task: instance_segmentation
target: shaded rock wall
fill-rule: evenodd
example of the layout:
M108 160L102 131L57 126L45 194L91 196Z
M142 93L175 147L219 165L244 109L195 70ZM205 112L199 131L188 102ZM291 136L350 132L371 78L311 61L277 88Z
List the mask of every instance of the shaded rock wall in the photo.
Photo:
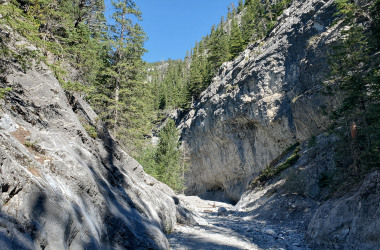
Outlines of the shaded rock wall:
M186 193L217 198L237 202L252 178L282 152L287 147L298 141L302 141L323 130L329 123L328 118L322 114L324 109L330 109L336 102L335 97L323 95L322 81L328 72L327 53L330 44L335 38L337 33L335 27L330 28L336 12L332 1L308 0L306 1L295 1L278 19L274 28L264 40L250 46L232 62L224 63L208 89L201 94L201 99L189 113L179 126L182 130L182 136L191 159L189 171L186 176Z
M294 165L253 188L246 191L235 207L240 211L244 211L244 215L249 219L280 225L284 227L294 227L305 233L308 244L313 249L380 249L380 211L379 207L380 201L380 172L376 171L369 174L359 183L354 185L345 191L346 195L332 198L331 187L326 182L325 176L336 172L333 149L338 137L319 134L316 138L314 147L305 142L300 145L299 158ZM284 162L288 155L278 162Z
M368 175L362 183L358 187L354 187L347 195L337 199L332 199L324 203L317 211L312 218L309 224L307 233L309 241L313 243L313 247L317 249L380 249L380 243L380 172L376 171Z
M316 138L314 147L310 147L306 141L299 146L299 158L293 165L276 175L272 176L269 180L258 183L253 187L244 192L240 200L236 206L239 210L248 211L248 215L252 215L255 220L264 221L268 221L272 223L298 226L301 232L305 232L310 221L320 206L320 201L326 198L330 191L321 185L320 180L325 174L330 173L335 170L334 153L331 149L336 142L337 138L333 136L318 135ZM290 152L279 160L277 166L285 162L294 152Z

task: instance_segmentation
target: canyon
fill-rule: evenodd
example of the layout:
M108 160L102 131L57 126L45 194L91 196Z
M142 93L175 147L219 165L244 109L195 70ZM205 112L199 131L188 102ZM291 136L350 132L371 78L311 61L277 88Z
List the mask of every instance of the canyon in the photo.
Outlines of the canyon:
M380 249L380 171L374 171L339 195L333 195L323 181L336 170L334 146L339 139L327 130L332 120L325 114L338 107L342 98L339 94L327 95L326 82L330 71L328 57L332 44L340 38L345 27L337 18L334 0L295 0L278 18L274 26L265 38L249 46L234 60L223 63L210 85L186 113L176 117L183 149L189 157L189 169L185 175L186 184L185 195L176 193L166 185L145 173L142 166L123 150L98 116L81 95L63 89L55 73L46 63L33 59L27 69L17 61L0 56L0 86L13 88L0 102L0 172L1 178L0 249L343 249ZM38 48L8 26L0 25L0 41L2 46L17 51L25 48L32 52ZM268 176L263 175L268 166L277 169L286 165L284 169ZM362 1L363 6L370 2Z

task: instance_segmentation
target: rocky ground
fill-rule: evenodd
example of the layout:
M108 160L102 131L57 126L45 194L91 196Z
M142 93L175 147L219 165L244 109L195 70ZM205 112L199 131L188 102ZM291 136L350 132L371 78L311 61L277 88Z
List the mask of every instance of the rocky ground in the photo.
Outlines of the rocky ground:
M286 224L276 224L261 220L256 220L252 213L226 203L203 200L197 197L192 196L185 199L192 204L195 212L204 220L197 226L177 225L172 233L168 237L170 245L172 249L309 249L305 241L305 229L295 225L298 223Z

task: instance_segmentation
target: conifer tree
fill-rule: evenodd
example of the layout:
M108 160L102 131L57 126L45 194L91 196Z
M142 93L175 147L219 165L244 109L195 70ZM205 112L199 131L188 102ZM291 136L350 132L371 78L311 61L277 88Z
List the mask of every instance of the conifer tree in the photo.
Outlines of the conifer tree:
M226 33L223 28L224 26L224 21L222 18L221 22L216 29L213 30L211 34L209 44L208 43L209 50L209 54L208 58L212 68L212 72L214 73L215 71L221 64L229 59L229 44L228 37Z
M156 161L158 164L158 175L160 180L167 184L171 187L176 190L180 190L183 186L182 169L180 162L180 154L178 138L178 133L174 121L170 118L164 128L160 132L160 141L157 150Z
M147 100L151 100L151 92L150 85L144 81L145 75L145 65L141 58L146 51L143 47L146 37L140 25L133 23L133 17L141 21L141 13L132 0L121 0L117 2L112 2L115 8L114 18L115 24L111 29L113 33L111 42L113 50L110 58L111 64L106 70L105 74L108 79L108 88L113 90L113 95L109 96L109 100L111 104L107 109L108 117L107 121L115 136L122 141L129 151L133 153L139 146L143 137L149 133L151 126L151 120L153 104Z
M236 57L242 51L244 47L244 42L243 40L241 31L236 20L234 19L233 18L231 27L230 46L230 59L232 59Z
M243 5L243 0L239 0L237 10L238 14L239 13L243 10L244 4Z
M375 38L379 35L376 30L376 17L377 13L369 13L374 16L372 26L370 30L366 30L360 25L356 24L361 12L360 7L353 2L345 0L336 1L339 12L343 17L343 24L348 25L349 29L343 31L343 37L334 48L330 59L330 65L332 69L331 79L337 86L340 93L343 93L343 100L341 106L332 113L335 119L336 125L341 127L341 147L337 150L340 157L338 161L338 165L350 165L346 174L350 174L356 178L363 176L369 170L373 168L378 168L380 163L380 135L378 132L380 128L380 67L380 57L378 54L378 42ZM379 3L375 1L371 7L374 8ZM355 133L351 132L355 127Z
M250 0L252 1L246 2L246 10L243 16L242 17L242 34L244 42L244 44L247 44L253 40L251 39L258 39L262 37L264 29L261 24L260 21L265 12L262 4L260 0Z
M156 148L147 148L137 160L143 165L145 171L156 178L160 181L163 182L172 188L177 191L182 191L184 186L184 174L186 170L186 166L187 156L179 148L180 145L178 141L179 135L174 122L172 119L168 119L166 124L159 133L160 140Z

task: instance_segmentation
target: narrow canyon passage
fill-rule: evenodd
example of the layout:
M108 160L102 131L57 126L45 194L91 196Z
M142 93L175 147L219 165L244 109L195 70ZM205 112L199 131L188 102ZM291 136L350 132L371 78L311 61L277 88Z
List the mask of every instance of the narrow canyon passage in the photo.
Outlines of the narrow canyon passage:
M292 224L275 224L255 218L255 214L249 213L249 211L244 211L235 206L226 203L203 200L195 196L185 197L189 203L193 205L195 213L203 219L199 226L177 225L172 233L168 237L171 249L229 249L233 250L238 249L309 249L305 241L305 228L298 228Z

